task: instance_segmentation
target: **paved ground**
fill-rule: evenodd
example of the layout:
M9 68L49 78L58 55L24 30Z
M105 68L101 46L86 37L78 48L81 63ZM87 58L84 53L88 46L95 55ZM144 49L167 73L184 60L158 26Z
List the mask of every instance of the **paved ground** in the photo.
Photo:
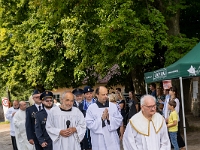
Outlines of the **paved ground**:
M200 133L200 129L195 127L199 127L200 125L200 117L193 117L190 115L188 115L187 118L189 123L191 127L192 125L192 129L189 130L191 131L187 131L187 136L188 150L199 150L200 148L200 137L199 139ZM10 136L9 131L10 129L9 124L4 124L2 125L1 123L0 128L0 150L12 150L12 148Z

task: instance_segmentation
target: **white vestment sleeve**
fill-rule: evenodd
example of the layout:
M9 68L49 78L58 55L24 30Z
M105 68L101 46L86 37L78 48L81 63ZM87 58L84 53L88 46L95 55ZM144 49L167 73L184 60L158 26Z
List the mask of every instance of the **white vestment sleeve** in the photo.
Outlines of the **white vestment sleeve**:
M128 126L127 124L126 129L123 136L123 146L124 150L139 150L136 145L135 139L137 134L137 132L132 128L130 123L128 123Z
M46 124L46 130L53 142L57 141L57 139L58 141L60 137L60 133L61 129L56 128L53 123L52 111L51 113L51 110L48 114Z
M85 135L86 129L86 124L85 119L81 111L78 111L79 114L78 115L79 117L77 125L75 128L76 128L77 132L74 134L76 139L77 139L78 142L81 142L83 139Z
M116 109L114 111L113 116L109 116L110 125L108 125L108 130L111 131L116 131L121 125L123 118L121 114L117 109L117 106Z
M15 126L15 129L18 129L19 132L23 132L25 127L25 123L24 120L21 119L19 115L20 115L20 113L16 113L13 118L13 122Z
M7 110L6 115L6 119L8 119L11 123L12 116L13 118L12 113L12 109L11 108Z
M161 144L160 150L170 150L171 148L171 144L169 139L168 132L167 128L166 123L163 123L163 125L160 131L160 135L161 133L160 138L161 136L160 142L160 146Z
M86 124L87 128L91 130L93 132L97 134L102 134L102 119L94 116L93 117L92 110L93 109L89 109L92 107L89 107L86 112L86 118L85 116Z

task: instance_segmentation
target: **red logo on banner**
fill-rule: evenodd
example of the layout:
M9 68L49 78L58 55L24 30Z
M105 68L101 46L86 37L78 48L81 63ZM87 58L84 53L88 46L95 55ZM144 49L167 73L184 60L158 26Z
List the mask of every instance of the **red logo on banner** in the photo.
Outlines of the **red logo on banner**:
M172 87L172 83L171 80L163 80L163 89L170 89Z
M9 105L9 100L7 98L3 98L2 100L2 104L6 107L10 106Z

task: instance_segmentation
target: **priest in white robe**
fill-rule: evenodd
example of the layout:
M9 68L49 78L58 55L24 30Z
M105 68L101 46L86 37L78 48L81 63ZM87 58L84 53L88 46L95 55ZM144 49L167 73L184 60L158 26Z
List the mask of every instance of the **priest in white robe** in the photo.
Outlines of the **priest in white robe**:
M167 127L165 121L165 119L158 113L156 113L156 101L154 97L150 95L146 95L141 98L141 111L135 115L130 119L125 131L123 138L123 144L124 150L171 150L171 146L170 141L168 135Z
M25 113L26 107L26 102L22 101L20 101L19 106L19 111L16 112L14 116L13 121L15 129L15 136L18 149L19 150L35 150L34 145L32 145L28 142L26 132L25 126L26 116L26 111Z
M86 113L86 122L87 128L91 129L90 130L92 147L92 150L120 150L120 142L119 137L117 131L117 129L121 126L123 118L116 105L108 101L108 91L106 87L101 86L96 89L96 95L98 99L97 99L96 103L91 104L88 109Z
M62 96L61 101L61 105L58 107L54 107L49 111L46 124L46 130L53 142L53 150L81 150L80 142L81 142L85 134L86 129L86 125L85 120L83 115L79 109L75 107L72 107L74 102L74 95L70 92L65 92Z

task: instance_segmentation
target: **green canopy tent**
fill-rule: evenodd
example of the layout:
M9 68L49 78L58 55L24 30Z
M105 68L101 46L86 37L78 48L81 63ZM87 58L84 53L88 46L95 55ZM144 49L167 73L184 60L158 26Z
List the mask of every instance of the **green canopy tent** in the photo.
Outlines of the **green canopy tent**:
M200 44L199 42L196 46L183 57L168 67L159 69L152 72L148 72L144 74L145 78L146 88L146 93L147 91L147 83L155 82L165 80L177 78L181 79L180 80L181 98L182 106L183 116L183 120L184 136L186 146L186 150L187 150L187 145L186 130L185 121L184 104L183 89L182 78L185 77L193 77L200 76Z

